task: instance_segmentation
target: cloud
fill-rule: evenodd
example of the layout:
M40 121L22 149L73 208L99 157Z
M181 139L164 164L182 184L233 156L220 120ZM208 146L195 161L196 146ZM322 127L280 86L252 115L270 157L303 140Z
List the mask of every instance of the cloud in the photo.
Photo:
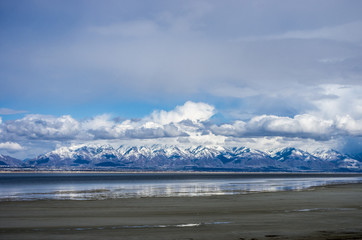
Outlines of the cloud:
M292 118L288 117L268 116L264 115L255 117L253 118L247 123L246 128L248 132L258 134L265 135L288 136L302 137L309 138L322 138L325 136L329 137L331 133L331 129L333 126L333 121L320 119L312 115L306 114L301 115L297 115Z
M244 121L238 120L227 124L213 125L210 128L214 134L224 136L229 136L229 140L233 138L238 139L243 142L247 142L254 138L254 146L260 145L266 148L265 139L273 139L278 142L270 145L301 146L304 148L310 148L309 144L320 147L323 145L353 152L360 152L360 144L354 144L352 148L351 142L361 142L360 138L362 135L362 99L360 94L362 87L353 85L331 84L323 84L305 93L303 92L298 94L305 94L304 99L304 103L309 102L310 108L302 108L306 113L298 114L293 114L291 117L268 114L255 115ZM305 139L297 141L294 139ZM271 140L267 143L271 143L274 140ZM305 143L303 147L303 140Z
M7 108L0 108L0 115L10 115L22 113L26 113L27 111L20 110L16 110Z
M233 138L231 137L226 140L225 144L232 146L245 146L254 149L256 149L267 152L277 149L281 149L287 147L292 147L302 149L311 152L318 150L323 150L334 149L336 150L343 149L341 142L343 142L343 138L337 138L324 141L321 141L313 139L305 138L292 137L270 136L258 137L238 138Z
M16 151L25 149L19 144L14 142L0 142L0 149L2 149L10 151Z
M91 138L98 139L128 139L137 138L141 139L150 138L158 138L184 136L188 136L188 132L194 132L196 125L202 126L200 123L207 120L214 115L215 111L214 107L208 104L201 102L197 103L189 101L183 105L177 106L172 111L163 111L165 110L154 111L151 115L139 120L126 120L121 122L117 122L112 119L110 115L101 115L85 121L81 123L84 137L87 133ZM187 124L187 120L191 122L191 124Z
M68 115L58 117L41 115L28 115L21 119L7 121L1 124L2 139L7 140L50 140L57 141L82 140L86 141L104 139L149 139L189 136L188 132L196 132L201 131L202 122L207 120L214 114L215 110L213 106L203 103L196 103L188 101L183 106L177 106L174 110L168 111L154 111L151 115L139 120L125 120L120 122L112 118L110 114L99 115L90 119L79 121Z
M358 22L353 22L334 26L330 27L325 27L318 29L312 30L296 31L292 31L279 35L267 37L269 39L323 39L339 41L358 42L362 41L362 36L361 31L358 30L362 28L362 21L356 21Z
M348 115L344 115L346 116L337 116L336 126L337 128L346 132L351 136L362 136L362 119L357 119L359 120L354 119L350 116Z
M138 38L142 37L151 36L159 31L160 31L159 26L152 21L148 21L144 20L143 21L139 21L123 22L118 24L102 26L94 26L89 28L89 31L100 35L111 36L118 36Z
M299 114L292 117L271 115L258 115L246 120L236 120L230 123L213 124L210 119L216 112L215 107L206 103L189 101L169 111L160 110L152 112L149 116L136 120L124 120L120 121L108 114L100 115L80 121L75 119L68 115L58 117L41 115L27 115L21 119L5 121L1 125L2 141L37 140L62 141L69 141L73 140L84 141L108 139L109 140L174 138L181 137L180 141L186 142L185 138L192 139L211 138L227 139L227 137L244 138L262 137L271 136L303 138L325 141L337 136L362 136L362 118L355 118L348 114L341 114L326 118L322 111ZM342 101L338 96L327 101ZM327 100L319 98L318 102Z
M126 131L125 136L128 138L145 139L164 138L177 137L184 136L188 136L188 134L180 130L179 128L172 124L168 124L161 127L151 128L142 127L129 130Z
M302 138L309 138L319 140L328 139L337 133L334 121L321 119L315 116L306 114L302 115L297 115L293 118L287 117L282 117L271 115L263 115L254 117L247 122L241 121L236 121L232 124L223 124L219 126L213 126L212 129L215 134L244 138L249 137L254 137L258 136L262 137L267 136L295 137Z
M15 108L0 108L0 115L26 113L15 109L32 109L35 113L46 112L54 116L30 115L14 120L0 121L0 142L17 142L24 146L24 142L57 142L61 141L124 140L150 139L156 141L177 139L181 142L216 142L220 144L231 139L275 139L300 139L316 141L348 136L354 138L359 136L362 116L362 59L361 36L362 17L361 12L362 2L330 0L292 2L281 0L271 1L179 1L171 3L163 0L145 1L109 1L105 4L95 1L79 1L72 6L59 0L52 3L31 0L18 4L10 1L2 6L0 49L0 68L1 76L0 101ZM114 119L111 115L99 115L106 112L126 116L127 120ZM182 101L186 103L166 112L165 108ZM137 121L130 118L144 116ZM67 109L68 116L60 109Z
M262 114L254 116L246 120L237 120L227 123L223 122L216 124L211 117L216 113L215 107L206 103L189 101L168 111L158 110L143 118L135 120L129 119L121 120L109 114L105 114L82 120L77 120L68 115L61 116L33 115L27 115L21 119L9 120L0 123L0 148L6 151L20 151L25 149L42 149L41 145L48 149L58 144L95 142L103 141L136 143L147 142L168 144L207 145L241 145L263 149L287 146L297 146L306 149L312 149L308 144L312 144L313 148L330 147L338 147L342 149L347 149L343 144L354 138L362 138L362 118L359 114L349 115L347 110L335 115L328 113L329 109L318 108L303 114L297 114L292 117ZM324 87L322 93L329 94L337 94L332 97L317 97L315 104L331 101L336 106L345 102L346 93L351 94L351 88L342 86L330 88ZM349 96L357 101L359 99Z
M149 138L152 139L158 138L182 136L188 135L172 123L162 124L157 123L144 119L136 121L128 120L123 121L119 122L113 120L110 115L101 115L93 118L80 123L82 131L78 138L93 139L145 139Z
M337 116L346 116L348 115L355 119L362 119L362 97L360 93L362 90L362 86L358 86L345 84L325 84L320 86L319 93L323 96L328 96L321 98L311 99L311 102L316 106L316 110L310 113L326 118L334 118Z
M361 84L362 70L357 67L361 65L360 29L362 21L359 10L362 4L355 2L346 4L337 1L327 5L325 1L310 2L301 4L281 2L274 4L263 1L255 3L231 1L222 4L216 1L183 1L168 5L163 1L155 1L151 4L146 1L136 4L127 1L121 4L113 2L107 4L93 3L82 4L81 14L68 6L58 3L59 8L44 8L43 4L32 4L31 0L28 5L14 6L14 14L26 13L28 18L49 16L49 10L58 11L56 16L74 20L61 23L50 17L49 21L5 21L16 25L4 29L4 34L0 69L3 77L0 96L8 98L16 96L29 101L40 101L45 98L54 103L65 102L70 105L76 100L85 103L108 100L140 99L148 102L181 99L198 99L208 103L208 97L239 98L269 94L273 92L283 93L286 89L295 88L307 90L307 86L331 82ZM10 30L25 27L31 27L40 31L22 38L13 33L22 31ZM246 38L256 38L249 41L234 41ZM23 50L21 56L16 52L19 47ZM326 62L334 62L333 67ZM334 59L345 59L338 62ZM41 43L37 38L44 39ZM197 98L206 95L203 99ZM27 11L22 10L27 6Z
M334 57L336 58L327 58L319 59L318 61L322 63L329 64L339 63L345 61L345 58L340 58Z
M26 115L24 118L20 119L6 121L6 122L2 124L2 131L4 135L3 138L17 139L44 140L65 140L74 138L79 132L79 122L68 115L66 115L59 117L50 116L42 115Z
M174 122L180 122L184 120L190 120L193 122L199 122L207 120L215 114L215 108L209 104L203 103L196 103L189 101L182 106L178 106L173 110L168 112L163 110L159 111L152 112L150 119L157 123L164 124L168 124Z
M22 141L26 140L35 141L83 141L106 140L149 139L175 138L180 142L194 143L199 142L207 143L216 142L220 144L230 138L252 138L275 137L307 139L312 139L316 141L327 141L335 137L362 136L362 119L356 119L348 115L337 115L333 118L324 118L320 115L309 113L296 115L292 117L269 115L263 115L255 116L246 121L238 120L230 123L212 124L210 119L216 111L213 106L201 102L197 103L189 101L183 105L177 106L172 110L168 111L161 110L155 111L148 116L138 120L126 120L120 121L107 114L97 116L90 119L79 121L69 116L63 116L59 117L38 115L28 115L21 119L7 121L1 124L2 141Z

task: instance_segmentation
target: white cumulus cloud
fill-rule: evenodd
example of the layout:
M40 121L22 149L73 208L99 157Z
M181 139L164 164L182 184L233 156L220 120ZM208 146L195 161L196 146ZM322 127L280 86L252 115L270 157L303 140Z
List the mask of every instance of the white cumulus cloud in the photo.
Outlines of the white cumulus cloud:
M198 122L205 121L212 117L215 113L215 108L208 104L202 102L198 103L187 101L183 106L178 106L173 110L167 112L163 110L159 111L156 111L151 114L150 120L157 123L164 124L175 123L180 122L184 120L190 120L193 122Z
M247 125L247 129L251 132L254 132L264 134L287 135L292 135L304 137L311 137L315 136L320 137L330 133L333 127L333 121L321 119L315 116L307 114L297 115L293 118L287 117L281 117L270 115L269 116L265 115L255 117L250 120Z
M24 148L21 145L15 142L0 142L0 149L9 150L14 151L21 150Z
M348 115L344 115L346 116L337 116L336 124L337 128L348 133L348 135L357 136L362 136L362 119L357 120Z
M0 121L0 149L7 151L22 150L28 148L28 144L38 145L42 142L52 143L69 142L116 141L146 141L188 144L228 144L232 143L267 148L268 146L295 145L301 146L303 142L307 145L312 143L316 146L321 146L323 142L328 145L335 144L334 140L362 136L362 119L359 114L349 115L348 110L342 111L338 115L326 114L322 111L314 110L308 113L294 115L293 117L272 115L258 115L246 120L236 120L232 122L218 124L212 123L211 117L216 113L215 107L206 103L189 101L184 104L176 107L171 111L158 110L143 118L135 120L130 119L120 120L109 114L100 115L84 120L77 120L68 115L63 116L27 115L21 119ZM341 101L346 101L341 94L331 98L319 98L318 102L330 101L336 106L342 107ZM358 105L353 108L358 110Z
M24 117L25 118L5 122L2 127L3 131L8 137L34 139L60 140L74 138L78 134L79 130L79 122L68 115L65 115L60 117L40 115L28 115Z
M213 115L215 111L214 107L205 103L195 103L190 101L170 111L154 111L151 115L139 120L130 120L118 121L114 119L108 114L99 115L89 119L81 121L75 119L70 116L66 115L60 117L40 115L28 115L21 119L7 121L0 124L0 130L2 134L1 139L6 141L10 140L14 141L21 140L52 140L56 141L73 140L78 140L121 139L145 139L189 136L189 133L200 132L204 129L202 122L207 120Z

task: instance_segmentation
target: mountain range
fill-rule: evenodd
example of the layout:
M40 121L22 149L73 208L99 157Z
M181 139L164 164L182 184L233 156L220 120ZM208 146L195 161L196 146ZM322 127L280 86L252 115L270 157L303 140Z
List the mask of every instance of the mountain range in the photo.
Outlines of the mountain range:
M82 146L63 147L31 159L27 159L23 161L7 156L0 155L0 169L61 170L100 170L143 171L237 171L260 172L274 172L278 171L299 172L362 172L362 161L359 155L354 156L346 155L334 150L319 151L310 153L302 150L290 147L276 150L269 152L265 152L244 147L200 146L188 147L158 145L144 146L122 146L115 148L109 145L80 145Z

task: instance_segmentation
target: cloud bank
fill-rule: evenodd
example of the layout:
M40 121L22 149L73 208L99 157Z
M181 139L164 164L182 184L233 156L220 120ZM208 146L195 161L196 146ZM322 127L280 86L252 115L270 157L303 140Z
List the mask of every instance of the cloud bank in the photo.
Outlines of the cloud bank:
M133 141L152 140L152 143L163 142L182 144L231 144L249 143L257 146L260 141L260 148L264 148L269 145L269 149L277 146L283 142L298 141L305 141L307 146L311 141L328 144L336 139L351 138L357 138L362 137L362 118L354 118L349 114L337 115L333 118L324 118L322 112L299 114L292 117L269 115L255 116L246 121L238 120L227 123L216 124L213 120L216 110L214 106L206 103L189 101L184 104L176 107L171 111L158 110L143 118L135 120L129 119L120 121L116 118L106 114L83 120L77 120L68 115L58 117L42 115L27 115L20 119L6 121L1 123L0 128L1 134L0 149L23 150L23 146L18 143L46 141L59 143L66 142L113 141ZM274 145L269 139L273 139Z
M170 111L156 111L142 119L118 121L110 115L101 115L88 119L80 121L75 119L68 115L58 117L42 115L28 115L21 119L11 120L1 123L1 127L2 139L7 141L26 140L54 140L58 141L69 140L88 140L111 139L144 139L148 138L152 139L172 137L182 137L189 136L196 133L203 135L213 134L223 136L229 136L242 138L264 136L294 137L303 138L309 138L317 140L327 140L336 136L362 136L362 119L354 119L349 115L337 116L333 119L325 119L313 114L302 114L291 117L268 115L264 115L256 116L247 121L237 120L230 123L216 124L212 123L211 118L215 112L215 108L208 104L200 102L196 103L190 101Z
M213 126L212 129L214 133L227 136L240 137L272 136L307 138L318 140L328 140L337 136L362 136L361 120L355 120L348 115L334 119L322 119L309 114L305 114L301 115L297 115L292 118L288 117L282 117L271 115L265 115L254 117L249 122L237 121L231 124L223 124L219 126Z
M138 120L131 120L117 121L110 115L101 115L81 121L75 119L68 115L58 117L42 115L28 115L21 119L11 120L1 123L0 128L2 135L2 140L10 140L14 141L25 140L52 140L56 141L77 140L121 139L129 139L162 138L184 136L188 136L188 129L202 128L204 122L210 119L214 112L214 107L205 103L195 103L190 101L181 106L177 106L174 110L168 111L155 111L150 115Z

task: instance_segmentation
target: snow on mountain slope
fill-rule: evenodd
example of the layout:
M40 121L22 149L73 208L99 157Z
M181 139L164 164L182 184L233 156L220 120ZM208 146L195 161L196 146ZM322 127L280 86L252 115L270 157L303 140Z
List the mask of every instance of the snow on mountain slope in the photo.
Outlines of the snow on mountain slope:
M18 159L13 158L9 156L7 156L0 154L0 168L17 167L21 167L23 165L23 161L22 161Z
M333 150L310 153L296 148L287 148L275 150L268 153L244 147L200 146L185 147L170 145L130 146L123 145L116 149L109 145L81 145L65 148L67 147L60 148L27 161L25 163L28 167L43 168L68 169L125 169L148 170L197 170L224 169L244 171L329 171L350 170L357 171L362 170L362 166L360 162L345 155Z
M285 165L288 169L295 170L311 170L326 171L330 171L336 168L335 164L331 162L325 160L313 155L312 154L302 150L290 147L279 150L273 151L270 154L272 158L277 160Z
M352 159L350 156L346 155L334 150L328 150L324 151L320 151L313 153L314 155L315 156L323 160L335 163L338 167L338 168L353 169L358 169L362 168L362 163L355 159Z

